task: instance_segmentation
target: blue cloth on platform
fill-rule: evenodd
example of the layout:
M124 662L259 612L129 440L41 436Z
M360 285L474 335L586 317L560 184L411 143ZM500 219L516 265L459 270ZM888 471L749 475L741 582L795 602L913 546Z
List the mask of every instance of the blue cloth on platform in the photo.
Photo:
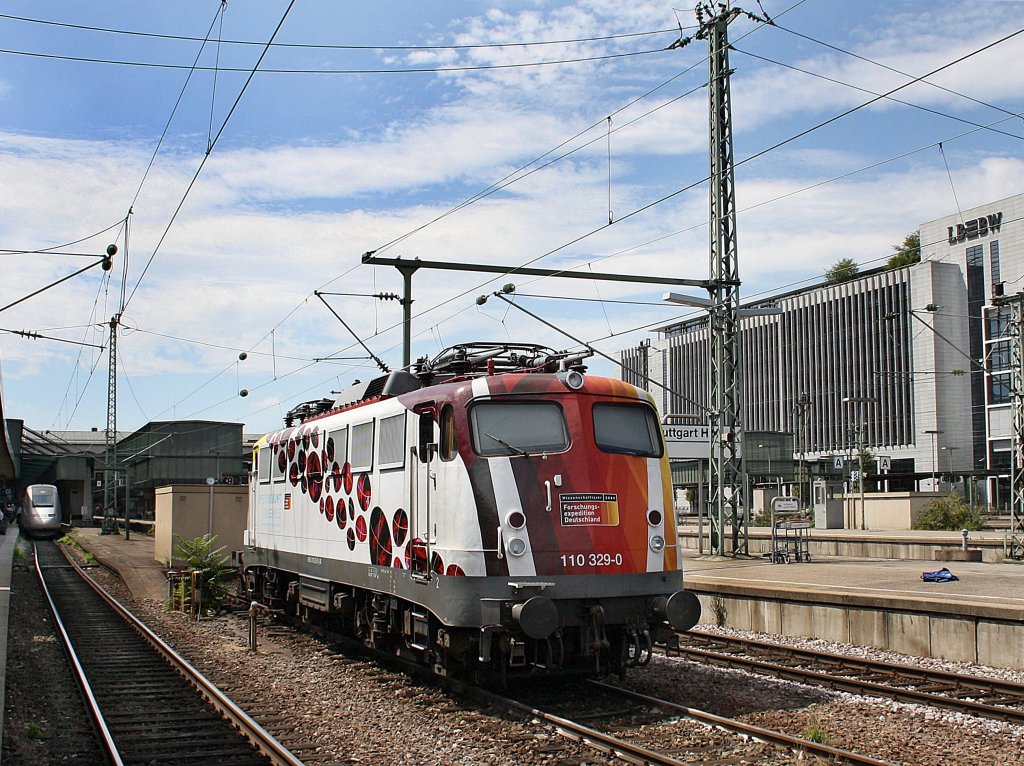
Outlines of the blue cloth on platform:
M921 579L926 582L933 582L942 583L960 580L959 578L949 571L947 568L943 567L942 569L930 572L926 572L921 575Z

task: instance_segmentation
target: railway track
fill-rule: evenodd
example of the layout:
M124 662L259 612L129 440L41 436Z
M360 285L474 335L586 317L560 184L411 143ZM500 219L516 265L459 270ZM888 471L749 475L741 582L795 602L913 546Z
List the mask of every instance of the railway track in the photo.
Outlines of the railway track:
M914 667L758 641L691 632L681 635L679 648L669 650L668 654L715 666L736 668L815 686L915 703L1024 725L1024 685L996 679Z
M553 689L550 699L543 693L525 695L525 699L513 699L478 689L471 692L490 703L547 722L561 735L584 743L601 752L631 763L653 766L683 766L697 759L705 763L791 763L794 752L799 759L818 758L830 763L853 764L857 766L894 766L890 762L696 709L604 682L592 680L585 682L585 698ZM673 732L681 720L695 724L706 734L695 734L691 731ZM600 729L582 721L599 722Z
M298 760L158 637L82 573L76 564L68 560L54 542L35 545L36 571L55 620L55 626L80 686L107 760L112 764L213 763L235 766L263 765L302 766Z

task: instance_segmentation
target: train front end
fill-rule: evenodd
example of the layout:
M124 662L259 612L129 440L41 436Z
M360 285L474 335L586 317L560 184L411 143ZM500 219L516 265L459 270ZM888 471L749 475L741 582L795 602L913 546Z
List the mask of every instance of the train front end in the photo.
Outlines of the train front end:
M570 372L477 377L457 391L452 412L459 440L458 453L467 473L481 539L468 541L456 522L447 527L447 541L439 530L432 552L435 573L466 573L465 583L455 579L444 584L452 593L450 609L460 604L479 614L479 662L507 669L519 667L561 671L604 672L647 662L655 643L671 641L673 630L687 630L699 621L700 607L695 595L684 591L668 464L658 416L649 395L622 381ZM444 465L433 472L439 493L451 488L456 492L437 497L438 513L460 507L459 482L444 482ZM446 439L442 415L440 440Z
M62 516L58 491L54 485L30 485L26 490L23 500L19 522L21 529L31 536L56 536L61 532Z

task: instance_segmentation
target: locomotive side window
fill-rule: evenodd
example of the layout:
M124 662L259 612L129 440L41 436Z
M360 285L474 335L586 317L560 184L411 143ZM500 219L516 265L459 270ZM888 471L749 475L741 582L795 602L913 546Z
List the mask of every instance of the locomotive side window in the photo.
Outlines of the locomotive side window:
M606 404L598 403L593 406L593 417L596 445L605 452L650 457L662 457L662 444L660 426L656 416L651 408L643 405Z
M484 456L525 455L565 451L569 445L568 431L562 409L554 402L508 402L484 401L474 405L470 412L470 418L474 445L477 452Z
M449 461L454 460L458 453L458 441L453 407L450 405L446 405L441 412L440 429L440 456L443 461Z
M378 461L380 468L399 468L404 465L405 443L405 431L406 417L404 412L396 415L380 419L379 430Z
M283 482L285 478L287 466L287 460L285 448L282 443L272 452L268 451L268 460L271 480L276 483Z
M271 476L271 466L273 457L271 447L265 446L259 449L257 457L257 471L259 483L269 483Z
M331 462L336 462L339 466L343 466L348 460L348 426L343 428L331 431L329 434L327 442L327 451L328 457Z
M353 471L366 471L372 469L373 449L374 420L352 426L351 461L351 467Z

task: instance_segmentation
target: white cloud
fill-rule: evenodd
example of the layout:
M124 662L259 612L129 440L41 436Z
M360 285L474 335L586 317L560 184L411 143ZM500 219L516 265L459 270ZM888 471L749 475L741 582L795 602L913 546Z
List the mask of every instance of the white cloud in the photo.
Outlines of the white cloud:
M359 266L360 254L402 237L591 124L598 127L555 155L594 137L594 145L408 237L382 256L519 265L555 250L535 266L566 269L593 260L597 271L703 278L708 275L706 183L625 220L626 215L707 175L706 94L703 89L626 127L628 120L702 83L704 64L613 119L611 142L611 204L617 223L608 227L608 161L604 117L703 56L697 44L680 52L628 61L443 75L402 90L387 83L362 86L381 101L402 105L376 130L343 121L331 135L310 135L298 118L292 141L263 140L256 116L279 108L254 93L232 138L214 151L127 310L120 352L141 406L126 399L127 418L190 416L245 419L254 431L273 426L283 410L374 372L367 361L310 364L316 357L364 355L343 327L311 293L314 289L361 294L401 290L401 277L394 268ZM934 149L788 197L796 190L849 173L962 129L950 123L920 122L910 109L888 106L868 114L872 125L907 127L904 135L856 135L865 122L843 121L853 133L824 131L741 167L737 174L740 268L745 297L780 288L820 273L841 256L863 262L883 256L915 226L956 209L941 158ZM74 138L80 134L54 125L49 133L7 130L0 137L0 244L30 249L74 240L122 218L151 155L151 142ZM521 297L522 304L585 340L624 333L599 345L609 352L645 337L639 325L669 321L678 309L597 302L596 298L658 301L662 287L420 270L414 278L414 357L469 338L524 338L562 348L573 342L494 298L478 308L473 299L511 280L521 293L588 299L573 302ZM66 417L82 396L75 423L94 425L105 417L105 352L8 336L2 339L8 408L45 427ZM438 21L439 41L476 42L567 38L671 27L671 13L661 4L592 0L565 6L550 3L506 4L469 18ZM738 159L867 98L864 94L741 58L733 90ZM921 13L885 30L831 31L847 48L918 74L998 36L992 17L968 19L953 37L941 33L958 15L921 6ZM117 303L122 252L106 286L98 268L5 313L0 326L21 329L97 324L52 333L99 343ZM150 174L132 216L130 287L135 285L203 155L173 135ZM945 146L962 208L1018 193L1023 170L1018 143L981 136ZM1018 109L1023 73L1011 61L1021 46L998 47L946 75L955 87ZM399 304L350 295L327 298L376 353L397 364L401 341ZM400 63L502 63L564 55L634 49L649 44L640 39L583 46L421 53ZM0 306L85 264L77 258L5 256ZM889 88L899 77L807 44L796 64L874 89ZM915 88L907 98L976 117L981 111L937 90ZM757 43L785 39L783 32L765 29L743 44ZM98 255L112 233L75 247Z

